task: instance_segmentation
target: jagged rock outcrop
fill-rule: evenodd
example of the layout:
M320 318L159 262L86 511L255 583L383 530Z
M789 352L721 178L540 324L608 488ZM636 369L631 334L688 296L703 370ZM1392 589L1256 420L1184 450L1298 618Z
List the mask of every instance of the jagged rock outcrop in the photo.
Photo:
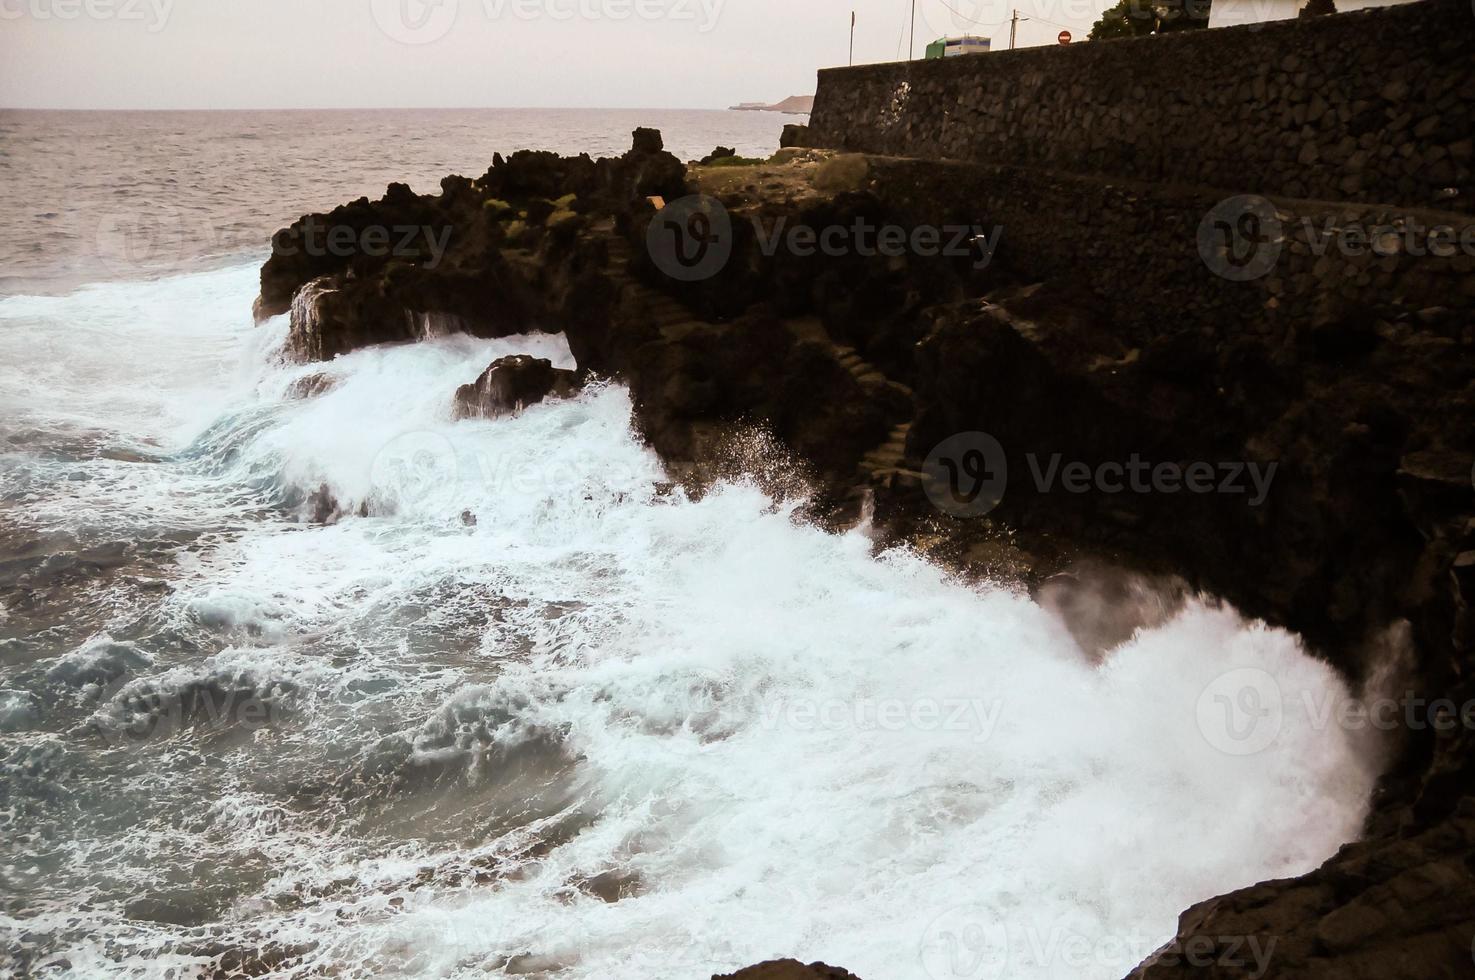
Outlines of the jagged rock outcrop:
M731 147L724 147L719 145L709 154L701 158L697 163L702 166L709 165L718 160L736 157L737 155L736 149Z
M780 148L800 147L807 146L809 127L803 124L791 124L784 124L781 136L780 143Z
M1475 877L1469 858L1475 847L1475 809L1466 802L1459 811L1424 829L1350 845L1330 862L1300 879L1265 883L1209 900L1182 913L1178 937L1134 971L1128 980L1167 980L1178 977L1235 978L1250 976L1242 951L1252 936L1270 955L1271 975L1319 980L1469 977L1473 968L1471 910L1475 908Z
M580 386L578 372L554 368L551 361L523 355L514 355L498 359L473 383L460 387L455 396L457 418L492 418L513 414L548 398L565 398L575 393Z
M686 192L684 164L662 149L659 132L641 129L630 152L617 159L565 158L546 152L521 151L504 160L499 154L486 174L475 180L453 175L443 179L439 196L417 195L404 184L393 184L379 202L362 199L323 215L308 215L273 237L273 251L261 272L261 292L254 309L258 320L291 312L288 354L303 360L325 360L371 344L415 340L450 331L492 337L539 330L547 307L526 267L538 250L553 243L569 244L592 213L611 213L652 194L677 198Z
M1429 357L1431 334L1406 320L1360 358L1324 359L1289 340L1278 348L1243 337L1203 344L1193 328L1161 333L1146 349L1127 348L1074 309L1050 311L1038 295L1013 307L1042 314L1035 320L994 304L938 310L934 327L917 351L919 412L908 446L918 460L948 436L984 425L1006 449L1011 480L994 518L1020 528L1043 528L1080 546L1142 556L1170 569L1195 569L1196 584L1303 633L1334 656L1352 654L1358 641L1401 617L1434 617L1425 640L1448 639L1454 625L1449 586L1416 572L1466 550L1461 516L1470 509L1468 461L1475 453L1465 419L1475 416L1475 365L1469 355ZM1213 489L1204 493L1070 492L1036 483L1054 455L1092 469L1140 457L1146 461L1206 461L1214 464ZM1261 499L1254 482L1256 472L1272 481ZM1361 665L1345 659L1340 664L1354 676ZM1217 465L1235 463L1235 475Z

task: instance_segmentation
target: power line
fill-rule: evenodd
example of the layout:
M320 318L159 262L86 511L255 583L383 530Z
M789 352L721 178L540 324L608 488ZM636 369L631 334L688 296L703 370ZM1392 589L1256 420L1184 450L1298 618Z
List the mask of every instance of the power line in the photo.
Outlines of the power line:
M970 17L959 10L946 0L937 0L941 5L961 19L973 25L987 27L1001 27L1007 21L993 22L984 22ZM1030 19L1039 21L1059 28L1068 30L1081 29L1081 25L1071 25L1058 23L1035 14L1031 14L1027 17L1020 17L1021 20Z
M958 17L976 26L993 27L997 27L1002 26L1003 22L983 22L972 18L958 10L945 0L938 0L939 3Z
M1071 30L1082 29L1080 25L1068 25L1055 22L1037 15L1033 15L1031 19L1039 21L1066 30Z

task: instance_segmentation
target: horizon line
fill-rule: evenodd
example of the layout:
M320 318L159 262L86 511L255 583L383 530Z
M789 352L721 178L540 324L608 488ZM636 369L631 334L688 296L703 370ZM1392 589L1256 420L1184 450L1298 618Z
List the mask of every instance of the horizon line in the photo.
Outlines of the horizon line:
M331 106L309 107L237 107L223 108L201 107L72 107L0 106L0 112L190 112L206 113L227 112L342 112L365 111L648 111L741 111L746 112L773 111L778 115L809 115L805 112L789 112L761 109L738 109L732 106L527 106Z

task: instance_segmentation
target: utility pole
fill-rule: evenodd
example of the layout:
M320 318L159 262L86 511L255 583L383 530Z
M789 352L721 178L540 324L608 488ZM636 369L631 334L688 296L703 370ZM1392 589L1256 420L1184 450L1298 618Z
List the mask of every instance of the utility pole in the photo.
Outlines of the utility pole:
M916 12L916 0L912 0L911 7L911 21L909 47L909 60L914 60L915 56L915 34Z
M1017 25L1020 19L1017 9L1013 9L1012 12L1009 50L1015 49L1016 36L1017 32Z
M852 11L850 30L850 40L849 65L853 67L854 43L856 23L856 13Z

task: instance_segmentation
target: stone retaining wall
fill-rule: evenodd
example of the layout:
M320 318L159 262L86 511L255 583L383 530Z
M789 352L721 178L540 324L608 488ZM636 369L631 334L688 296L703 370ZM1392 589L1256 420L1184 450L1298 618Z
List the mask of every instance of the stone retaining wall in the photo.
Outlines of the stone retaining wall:
M1203 188L1103 180L1019 167L875 158L872 171L878 194L919 222L979 223L997 231L995 260L1013 279L1066 280L1084 287L1097 298L1099 314L1124 339L1146 344L1163 333L1168 321L1192 320L1209 332L1283 339L1291 332L1374 330L1378 322L1416 321L1416 330L1446 334L1448 343L1475 341L1475 220L1464 214L1378 205L1357 205L1233 195ZM1245 237L1245 216L1253 216L1258 237Z
M1425 1L1328 17L963 57L821 71L808 145L880 154L1036 167L1082 175L1178 183L1305 199L1348 200L1475 213L1475 15L1470 0Z

